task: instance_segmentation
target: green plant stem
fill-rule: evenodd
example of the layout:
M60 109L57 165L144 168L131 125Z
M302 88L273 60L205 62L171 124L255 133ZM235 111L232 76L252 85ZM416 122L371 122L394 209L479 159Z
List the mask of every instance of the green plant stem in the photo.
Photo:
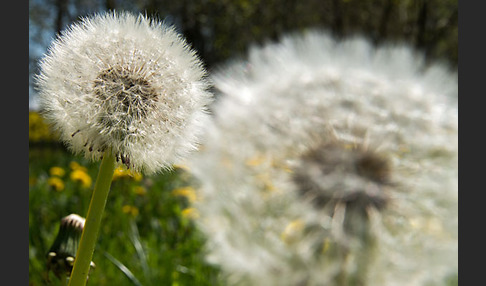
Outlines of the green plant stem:
M79 246L76 255L73 268L69 282L69 286L82 286L86 285L88 275L97 239L102 217L109 192L115 168L115 158L110 150L105 151L93 192Z

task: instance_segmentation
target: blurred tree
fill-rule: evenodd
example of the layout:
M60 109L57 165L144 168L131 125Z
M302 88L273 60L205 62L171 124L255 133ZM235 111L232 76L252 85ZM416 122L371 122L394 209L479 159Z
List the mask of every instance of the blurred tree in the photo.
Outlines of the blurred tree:
M56 15L55 24L56 34L60 33L64 26L64 18L67 16L68 12L67 10L68 0L55 0L55 8L57 11Z
M154 0L30 0L29 5L29 39L30 43L29 64L29 71L31 75L36 73L36 62L54 36L67 25L85 15L106 10L126 10L134 12L140 12L163 19L166 23L175 25L179 32L183 33L189 42L198 52L209 68L221 63L230 58L243 55L251 44L260 44L270 40L276 40L285 33L300 31L309 28L320 28L330 30L335 36L340 37L355 34L365 34L378 44L384 41L402 41L407 42L424 51L428 59L441 59L456 67L458 60L458 0L186 0L176 1ZM30 80L31 88L34 83Z

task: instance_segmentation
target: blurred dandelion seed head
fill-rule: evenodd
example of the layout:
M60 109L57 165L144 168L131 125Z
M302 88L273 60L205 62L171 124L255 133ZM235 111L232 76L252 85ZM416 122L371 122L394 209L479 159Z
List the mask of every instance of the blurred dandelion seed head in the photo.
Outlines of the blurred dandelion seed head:
M214 120L209 123L203 146L197 156L191 158L189 168L200 182L199 193L205 198L204 203L194 203L199 213L198 225L208 237L208 261L219 265L232 285L408 285L442 285L449 275L457 275L457 145L457 74L438 64L426 66L421 55L404 45L375 47L365 39L355 38L337 41L325 33L312 31L303 34L286 36L278 43L251 48L247 61L228 64L212 77L220 96L214 107Z
M329 143L310 150L302 155L293 173L293 180L302 196L308 199L318 207L323 208L330 204L333 205L338 202L343 202L347 204L358 204L356 207L365 209L371 207L378 209L384 208L387 200L385 192L385 188L390 182L390 164L386 159L371 151L364 150L360 147L351 149L333 143Z
M190 49L185 40L170 27L141 15L135 16L129 13L118 13L112 12L87 17L69 27L53 42L44 58L40 62L40 73L37 80L40 91L40 102L46 118L61 135L61 139L76 153L81 153L95 160L99 160L106 149L110 148L119 162L134 170L150 173L169 167L181 157L196 149L197 139L206 116L206 107L211 100L204 69L201 62L194 51Z

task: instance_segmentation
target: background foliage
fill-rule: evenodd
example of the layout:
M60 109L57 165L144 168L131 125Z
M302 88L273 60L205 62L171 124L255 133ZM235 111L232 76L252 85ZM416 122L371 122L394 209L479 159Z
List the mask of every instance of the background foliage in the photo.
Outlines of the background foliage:
M37 61L42 55L53 38L66 26L85 15L112 9L146 13L176 26L198 52L209 69L216 67L231 58L242 56L251 44L261 44L267 41L276 40L285 33L301 31L310 28L320 28L332 31L338 37L359 33L367 35L377 44L386 41L405 41L423 51L429 59L440 59L454 66L458 64L458 0L186 0L174 1L152 0L31 0L29 4L29 71L32 76L37 72ZM34 83L30 76L30 98L35 99Z
M203 257L203 248L204 238L196 229L192 220L193 216L197 215L190 206L192 200L198 199L193 189L189 187L191 179L189 173L182 167L176 167L173 171L149 177L120 168L116 170L103 219L96 250L93 259L97 267L90 276L89 285L220 285L217 269L205 263ZM99 164L91 162L81 157L71 155L57 140L55 135L47 132L48 128L37 112L29 112L29 119L29 263L29 285L64 285L51 273L47 273L46 256L58 233L61 218L72 213L86 215Z

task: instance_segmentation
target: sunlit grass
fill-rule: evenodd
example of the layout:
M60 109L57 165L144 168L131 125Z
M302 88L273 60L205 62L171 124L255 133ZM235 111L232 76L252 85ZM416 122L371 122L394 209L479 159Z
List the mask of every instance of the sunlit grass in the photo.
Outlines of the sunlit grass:
M123 169L118 169L115 174L105 211L96 250L93 258L96 268L90 275L88 285L221 285L217 269L204 262L203 255L203 247L204 237L197 231L189 213L191 198L176 190L183 190L190 185L190 174L182 168L176 168L172 171L148 177ZM32 144L29 153L29 275L30 285L63 285L51 272L49 279L51 284L47 283L46 255L57 234L61 218L74 212L85 217L99 165L80 157L74 156L57 145L38 145Z

